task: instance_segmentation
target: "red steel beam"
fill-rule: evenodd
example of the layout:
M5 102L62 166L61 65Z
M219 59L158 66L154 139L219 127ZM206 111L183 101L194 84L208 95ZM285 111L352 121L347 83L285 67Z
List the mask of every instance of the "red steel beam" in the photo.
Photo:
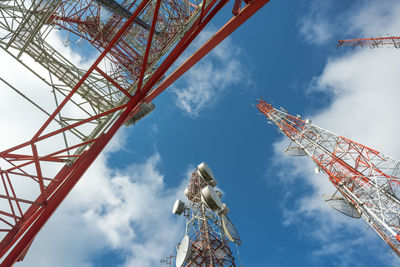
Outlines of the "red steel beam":
M126 31L134 21L138 15L145 7L150 0L142 0L138 7L135 11L130 19L125 22L125 23L110 42L104 50L88 70L83 76L73 89L68 95L60 104L57 108L35 135L32 139L34 142L38 138L55 117L75 93L86 80L93 71L103 59L119 39Z
M146 102L150 102L156 97L164 90L168 87L176 80L180 77L189 69L200 60L241 25L267 3L271 0L255 0L250 2L234 17L228 22L188 59L181 65L171 74L154 90L146 97Z
M158 13L160 8L161 0L157 0L153 16L153 19L151 27L145 52L143 60L142 67L137 87L137 92L141 93L142 84L144 76L144 72L145 73L147 69L148 59L155 29L157 22Z
M122 112L106 133L96 138L88 149L74 162L70 165L66 164L45 189L48 198L46 205L39 207L33 205L23 214L27 219L11 230L0 244L0 258L10 251L0 266L10 266L25 253L37 234L80 179L131 113L137 107L139 103L144 101L149 102L158 95L209 52L238 27L270 0L262 0L246 1L249 3L204 45L161 84L146 97L153 86L177 59L206 25L229 0L212 0L210 4L204 11L205 17L193 25L171 52L144 86L141 91L137 90L135 94L130 99L126 105L116 108ZM134 20L139 13L146 5L149 0L143 0L132 16L124 25L74 88L34 136L31 141L2 152L0 156L49 137L66 130L66 128L41 136L42 133L93 71ZM36 160L41 159L37 155L33 155ZM42 195L34 202L40 202ZM70 128L78 125L74 123ZM7 215L13 217L12 213ZM41 179L39 174L37 179Z
M23 236L7 256L2 263L1 266L10 266L15 263L15 262L24 250L35 237L50 217L83 175L114 135L123 123L125 119L130 113L130 109L127 108L116 121L106 134L104 134L90 147L88 151L77 160L77 165L71 174L65 182L61 184L56 194L54 194L47 200L48 204L42 208L42 212L40 214ZM136 104L141 100L137 97L135 97L129 102L131 109L135 102Z

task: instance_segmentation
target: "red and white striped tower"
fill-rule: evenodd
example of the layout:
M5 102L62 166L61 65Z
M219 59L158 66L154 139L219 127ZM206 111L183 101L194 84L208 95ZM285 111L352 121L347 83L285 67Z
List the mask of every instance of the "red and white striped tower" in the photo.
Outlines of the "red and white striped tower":
M279 131L288 137L291 142L287 150L288 154L298 156L302 155L307 156L317 165L316 171L322 171L328 178L337 190L337 194L328 197L324 194L323 199L334 208L352 217L362 217L391 248L400 257L400 161L370 148L316 126L309 121L290 115L283 109L279 110L261 99L256 106L266 117L269 121L277 126Z
M179 215L183 214L186 218L186 227L185 236L178 246L176 261L176 267L187 266L207 267L216 266L220 267L227 266L235 267L236 265L231 247L234 241L238 245L242 244L239 235L235 227L229 219L227 215L229 211L226 205L221 202L222 193L214 189L216 182L212 174L209 176L204 170L205 163L201 163L198 167L192 174L190 180L190 184L184 192L189 202L185 203L179 200L175 202L173 213ZM207 165L208 173L212 173Z

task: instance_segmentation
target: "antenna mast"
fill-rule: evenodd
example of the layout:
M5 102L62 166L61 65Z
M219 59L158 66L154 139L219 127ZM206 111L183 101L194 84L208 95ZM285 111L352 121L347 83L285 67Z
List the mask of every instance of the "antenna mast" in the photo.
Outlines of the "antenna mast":
M357 46L375 48L387 46L388 47L400 48L400 37L396 37L392 36L394 37L380 37L374 38L354 39L338 40L338 46L336 47L346 46L350 46L354 47Z
M337 189L337 193L330 195L323 195L324 201L337 210L349 216L356 218L362 217L393 250L400 257L400 161L360 144L316 126L309 119L304 120L299 116L295 117L287 113L284 109L280 110L260 99L256 107L265 115L267 119L278 127L278 131L287 136L292 141L285 151L288 155L299 156L308 156L316 165L316 172L322 171Z
M230 247L230 240L240 246L241 240L235 227L227 216L229 210L226 204L221 202L222 193L213 189L216 185L216 181L213 174L207 164L202 162L192 174L190 180L190 185L186 188L185 193L190 203L186 204L178 199L175 203L173 213L178 215L182 214L186 216L186 232L184 237L178 246L177 250L176 263L176 267L187 266L236 266L232 251Z

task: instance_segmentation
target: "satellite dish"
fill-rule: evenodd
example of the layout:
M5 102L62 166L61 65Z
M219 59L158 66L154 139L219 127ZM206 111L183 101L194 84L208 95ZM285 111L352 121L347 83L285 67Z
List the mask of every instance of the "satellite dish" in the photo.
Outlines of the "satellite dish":
M227 214L229 213L229 209L227 205L224 203L223 202L222 207L218 212L220 214L228 215Z
M187 262L191 255L191 251L190 240L188 235L185 235L178 247L176 259L176 266L179 267L183 266L183 264Z
M317 175L320 171L320 168L318 167L317 166L314 170L314 171Z
M305 122L307 124L309 124L313 121L310 119L306 119Z
M222 223L223 229L226 235L230 241L234 242L238 245L240 246L241 244L241 239L238 232L236 228L226 215L223 215L222 218Z
M343 196L337 195L325 194L321 196L325 203L326 203L334 209L340 212L341 213L353 218L360 218L361 214L352 203L348 202Z
M184 202L180 201L182 200L177 199L174 204L172 212L173 212L173 214L181 215L184 211L185 210L185 206Z
M126 126L130 126L130 125L134 124L149 114L155 109L155 105L151 102L149 103L144 102L139 104L140 109L125 123Z
M216 191L216 192L219 198L222 198L222 194L223 195L221 191L217 190Z
M189 198L189 194L190 192L188 187L186 187L184 191L184 195L188 198Z
M214 187L218 184L217 183L215 179L214 175L208 165L204 162L203 162L197 166L197 173L207 182Z
M306 154L306 153L303 148L295 144L296 145L291 145L294 143L291 143L288 147L288 148L283 151L286 154L290 156L305 156Z
M202 202L206 204L210 209L214 211L218 211L222 209L223 208L223 204L218 195L212 186L208 185L201 190L201 196Z

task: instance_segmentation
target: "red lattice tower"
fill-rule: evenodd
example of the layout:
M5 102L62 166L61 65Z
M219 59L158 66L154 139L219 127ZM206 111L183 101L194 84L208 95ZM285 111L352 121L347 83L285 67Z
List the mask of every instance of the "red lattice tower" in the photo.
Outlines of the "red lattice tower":
M374 48L383 47L389 47L400 48L400 37L396 37L392 36L394 37L380 37L374 38L354 39L339 40L337 48L338 47L345 46L349 46L353 47L357 46Z
M122 0L71 1L55 0L41 1L7 0L0 3L0 47L34 74L51 90L55 108L50 110L44 108L17 89L8 81L1 79L3 83L21 95L48 117L30 139L0 152L0 178L0 254L3 266L10 266L15 262L23 259L36 235L122 125L128 122L134 122L147 113L151 101L269 1L267 0L235 1L232 18L183 63L174 69L169 68L218 12L227 4L228 0L140 0ZM58 29L87 40L91 46L96 48L99 55L87 70L73 64L46 40L50 32ZM23 59L27 57L32 59L32 65L27 65ZM172 74L165 78L167 70ZM45 75L39 69L48 71Z
M348 206L346 211L339 209L343 213L356 218L362 217L393 250L400 257L400 161L375 150L323 129L306 120L290 115L283 109L279 110L261 99L256 106L267 118L270 122L276 125L279 131L290 139L291 143L286 152L294 156L308 156L317 166L317 171L323 171L337 190L340 196L334 195L327 198L323 196L324 200L344 204Z

